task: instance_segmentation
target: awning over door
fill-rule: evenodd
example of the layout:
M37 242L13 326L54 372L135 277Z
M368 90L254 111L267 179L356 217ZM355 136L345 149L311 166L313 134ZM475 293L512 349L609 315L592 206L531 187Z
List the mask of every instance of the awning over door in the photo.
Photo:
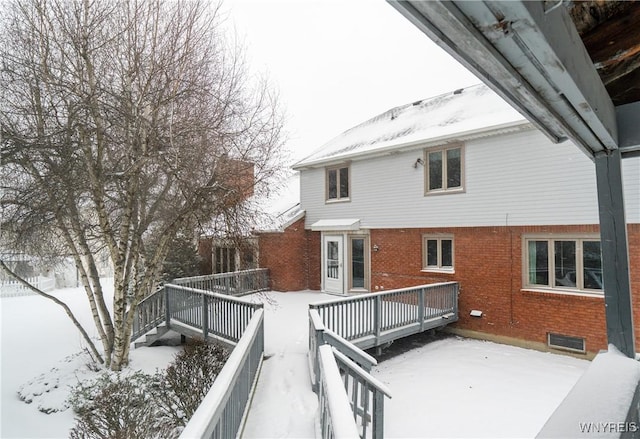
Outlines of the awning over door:
M335 231L356 230L360 229L360 219L326 219L324 220L320 220L316 222L311 225L311 231Z

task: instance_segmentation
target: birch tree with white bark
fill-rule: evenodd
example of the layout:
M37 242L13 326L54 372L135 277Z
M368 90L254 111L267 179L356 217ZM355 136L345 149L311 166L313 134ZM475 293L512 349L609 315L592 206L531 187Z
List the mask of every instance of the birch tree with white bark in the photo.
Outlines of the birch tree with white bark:
M220 7L205 0L172 1L154 0L107 1L101 0L2 0L0 18L0 156L2 245L44 258L73 257L99 337L98 347L92 346L95 355L113 370L120 370L128 361L132 324L137 303L154 291L172 240L180 231L191 230L237 206L251 193L259 193L281 166L282 120L276 97L267 83L249 75L240 49L223 33ZM99 278L97 254L106 253L113 267L113 303L110 307Z

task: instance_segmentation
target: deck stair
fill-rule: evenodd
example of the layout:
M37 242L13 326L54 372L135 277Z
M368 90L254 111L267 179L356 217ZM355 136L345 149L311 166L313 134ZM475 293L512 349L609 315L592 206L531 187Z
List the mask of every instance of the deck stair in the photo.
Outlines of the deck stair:
M164 335L170 331L166 324L161 324L154 329L150 332L146 333L141 341L134 341L134 347L136 348L144 346L152 346Z

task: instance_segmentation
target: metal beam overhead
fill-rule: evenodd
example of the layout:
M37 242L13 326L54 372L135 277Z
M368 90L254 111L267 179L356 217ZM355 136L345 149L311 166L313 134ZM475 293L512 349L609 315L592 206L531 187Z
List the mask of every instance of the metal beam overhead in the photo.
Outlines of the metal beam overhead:
M510 2L490 1L391 1L389 3L461 63L478 76L555 142L570 138L593 159L595 153L619 148L615 108L568 15L562 6L546 11L542 2L514 1Z

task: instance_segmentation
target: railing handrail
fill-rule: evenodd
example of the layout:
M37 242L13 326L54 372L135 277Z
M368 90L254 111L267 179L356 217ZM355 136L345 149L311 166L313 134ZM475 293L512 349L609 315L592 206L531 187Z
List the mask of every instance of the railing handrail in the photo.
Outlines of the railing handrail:
M181 433L180 438L207 438L211 437L221 417L232 392L234 384L241 372L243 363L247 360L253 344L262 332L264 321L264 309L256 309L240 340L235 347L209 391Z
M353 360L343 353L338 349L336 347L332 346L334 356L338 357L341 361L349 365L349 368L359 377L364 380L373 387L377 390L381 392L390 399L391 397L391 392L387 386L386 386L380 381L371 375Z
M319 352L320 372L323 378L320 382L319 394L321 399L320 403L321 409L321 429L328 427L331 431L321 431L328 436L340 438L351 438L355 439L360 437L358 432L356 423L352 415L352 409L347 395L345 391L338 392L330 391L334 389L343 389L343 383L331 346L327 345L323 345L318 348Z
M459 283L454 281L448 281L450 282L445 282L426 284L410 287L403 288L371 293L363 293L344 298L331 299L320 302L309 303L309 308L317 308L326 305L331 305L339 303L346 303L360 300L368 298L374 298L379 296L383 296L423 289L433 289L440 287Z
M204 295L235 303L249 306L257 309L262 307L262 303L257 303L251 302L237 298L237 297L205 290L169 283L171 284L165 284L165 288L169 288L181 291Z
M368 368L377 364L377 360L356 346L327 328L322 321L317 310L309 309L309 364L313 390L318 394L320 401L322 437L335 437L339 435L333 428L333 418L331 414L326 412L325 401L326 397L334 397L335 392L342 395L335 398L350 400L350 396L344 388L348 385L349 389L353 384L347 384L350 379L354 379L352 394L360 395L361 400L372 401L372 406L367 403L361 407L349 401L349 409L351 422L356 426L356 434L360 435L357 429L362 428L362 437L366 437L367 425L371 425L372 438L377 439L383 437L384 401L384 396L390 397L390 393L387 387L369 374ZM327 383L322 361L330 361L321 359L323 349L326 356L331 356L331 361L338 369L339 385Z
M239 270L238 271L219 273L187 277L179 278L175 279L170 283L177 284L184 283L194 281L198 281L223 278L232 276L236 276L251 273L256 273L261 272L268 271L268 268L257 268L253 269Z
M317 310L313 309L309 309L308 313L314 330L323 332L323 340L340 350L348 356L355 359L359 364L366 365L370 369L378 364L376 359L364 351L358 348L347 340L325 326Z

